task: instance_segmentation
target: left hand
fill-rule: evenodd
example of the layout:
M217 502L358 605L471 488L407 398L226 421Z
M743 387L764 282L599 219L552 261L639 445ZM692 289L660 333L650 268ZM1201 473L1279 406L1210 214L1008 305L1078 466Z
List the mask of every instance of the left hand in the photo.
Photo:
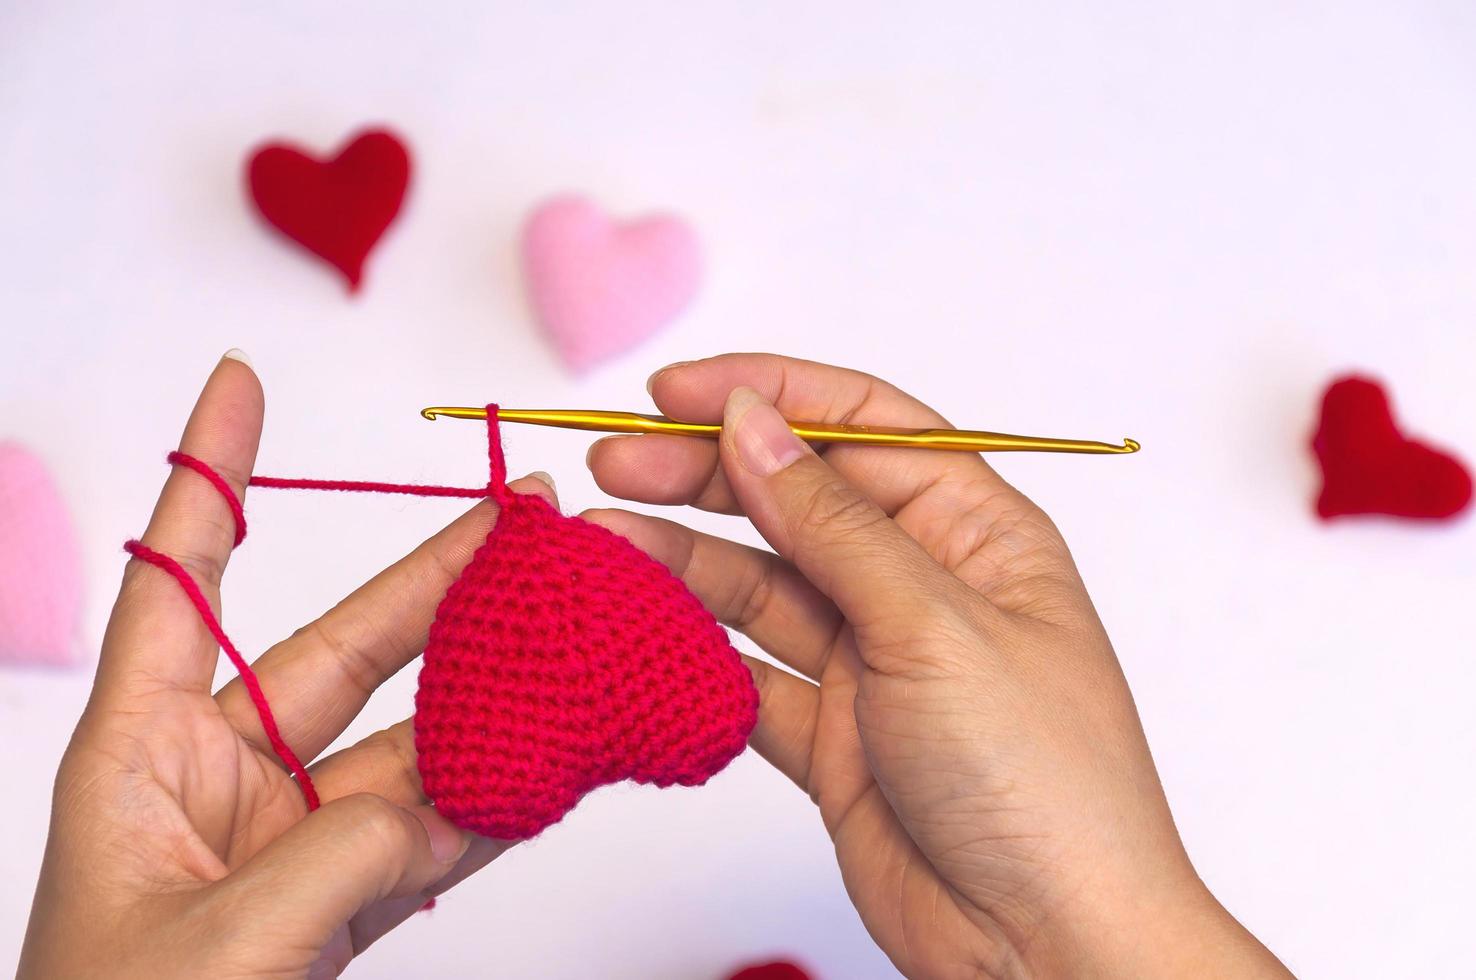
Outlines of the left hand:
M409 719L309 766L324 806L309 815L300 790L271 749L239 679L211 695L217 645L177 582L161 569L130 561L102 648L94 690L58 771L50 833L18 976L334 977L363 949L510 845L462 832L436 813L422 794ZM497 519L496 503L484 501L317 620L270 649L254 666L283 736L304 763L315 758L351 723L376 687L420 654L439 600ZM235 526L227 503L199 474L176 466L166 484L142 542L182 563L218 610L220 580L232 549ZM265 405L256 375L242 361L226 358L214 370L185 429L180 449L214 467L241 496L252 471ZM554 499L547 483L527 478L510 487Z

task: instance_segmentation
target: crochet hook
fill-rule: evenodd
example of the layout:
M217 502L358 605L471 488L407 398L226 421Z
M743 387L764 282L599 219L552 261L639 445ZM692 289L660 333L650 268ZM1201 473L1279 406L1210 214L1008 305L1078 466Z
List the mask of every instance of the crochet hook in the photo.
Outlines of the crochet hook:
M811 442L924 448L976 452L1024 451L1093 454L1130 454L1140 450L1139 442L1124 438L1122 445L1093 441L1059 439L970 430L898 428L883 426L790 421L790 427L801 439ZM588 410L531 410L498 408L498 420L591 431L641 434L660 433L716 439L722 430L720 425L677 421L663 416L614 411ZM442 417L486 420L486 409L469 407L427 407L420 412L427 421Z

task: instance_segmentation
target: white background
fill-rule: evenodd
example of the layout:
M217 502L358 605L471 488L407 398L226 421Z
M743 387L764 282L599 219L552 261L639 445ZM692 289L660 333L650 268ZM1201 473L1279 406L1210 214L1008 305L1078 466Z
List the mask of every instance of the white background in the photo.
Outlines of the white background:
M1473 609L1476 521L1432 528L1380 522L1320 526L1309 514L1317 477L1306 446L1321 386L1338 371L1361 367L1387 379L1409 429L1476 455L1476 15L1465 2L1038 5L824 3L447 5L93 4L9 0L0 9L0 433L30 442L53 466L81 526L90 594L83 642L95 650L123 561L119 543L142 528L196 389L222 350L244 347L261 371L270 402L260 472L466 483L481 479L478 427L417 419L429 402L641 408L645 373L665 362L734 348L789 352L869 369L925 396L960 425L1144 442L1136 458L1004 457L998 467L1049 510L1068 536L1123 660L1191 855L1219 897L1299 973L1324 977L1469 976L1476 824ZM849 906L810 802L750 753L701 791L606 790L369 952L352 974L712 978L743 959L772 952L800 955L826 980L890 976ZM544 194L586 191L624 214L665 207L688 214L703 239L711 271L694 310L655 342L580 382L567 377L528 321L513 250L519 218ZM252 536L230 568L225 624L245 651L261 651L454 516L455 502L256 493ZM285 136L322 152L371 121L402 131L417 160L408 208L371 261L366 291L350 302L334 275L265 234L244 204L240 169L253 143ZM0 965L17 955L44 836L50 779L90 683L90 673L0 672L0 750L7 800L0 812ZM586 436L526 428L508 434L512 468L551 470L570 509L604 503L581 466ZM379 693L350 737L410 713L413 667ZM697 525L743 535L736 522L691 515Z

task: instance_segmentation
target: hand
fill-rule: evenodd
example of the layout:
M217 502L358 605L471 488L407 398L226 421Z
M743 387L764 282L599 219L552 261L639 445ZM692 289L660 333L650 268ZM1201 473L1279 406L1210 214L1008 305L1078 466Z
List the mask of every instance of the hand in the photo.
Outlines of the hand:
M134 560L128 564L102 649L93 693L58 771L50 835L18 974L22 977L332 977L369 944L503 851L508 844L463 833L437 814L422 795L409 719L317 762L310 771L324 805L308 815L302 795L266 741L257 714L238 680L211 696L217 646L177 582L162 570ZM270 649L254 666L283 736L305 763L318 755L352 722L376 687L421 653L438 602L497 518L496 504L484 501L319 619ZM142 542L184 564L215 607L236 528L227 503L201 476L177 466L169 476ZM180 449L216 468L240 495L251 472L262 427L263 395L254 373L240 361L225 358L213 372L185 429ZM546 483L526 478L511 487L553 498Z
M1280 964L1215 901L1196 875L1180 843L1123 674L1061 537L1047 516L972 453L835 446L818 455L791 434L780 418L924 427L949 425L929 408L883 381L843 369L772 356L735 354L669 367L654 375L649 388L661 412L685 420L724 424L720 443L658 435L610 437L591 449L590 467L601 488L623 498L747 516L778 554L749 548L664 521L615 510L588 513L667 564L716 614L796 673L749 660L762 699L753 747L812 796L834 843L845 884L869 931L905 975L925 977L1048 975L1133 976L1286 975Z

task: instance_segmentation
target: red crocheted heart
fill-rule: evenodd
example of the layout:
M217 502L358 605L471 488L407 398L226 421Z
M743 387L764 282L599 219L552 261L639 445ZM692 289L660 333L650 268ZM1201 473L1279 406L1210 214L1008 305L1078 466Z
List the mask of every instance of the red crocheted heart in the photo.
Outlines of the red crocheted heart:
M667 569L606 528L560 514L542 498L503 491L497 523L440 605L429 635L416 698L415 739L424 790L440 811L460 827L494 838L527 839L557 821L593 788L627 779L659 786L702 784L743 750L756 719L758 697L749 673L722 628L694 596ZM495 427L491 426L495 488L502 482Z
M277 229L342 272L352 293L360 286L365 259L400 210L409 179L411 158L401 141L385 130L369 130L357 135L333 158L324 163L285 143L265 145L252 155L247 168L250 194L262 216Z
M1378 513L1413 518L1448 518L1466 509L1472 498L1472 476L1455 457L1402 435L1393 417L1386 393L1376 381L1356 376L1336 380L1324 395L1320 426L1311 444L1323 470L1324 484L1317 502L1317 512L1324 520L1343 515Z
M785 961L775 961L746 967L731 975L728 980L810 980L809 974L795 964Z

